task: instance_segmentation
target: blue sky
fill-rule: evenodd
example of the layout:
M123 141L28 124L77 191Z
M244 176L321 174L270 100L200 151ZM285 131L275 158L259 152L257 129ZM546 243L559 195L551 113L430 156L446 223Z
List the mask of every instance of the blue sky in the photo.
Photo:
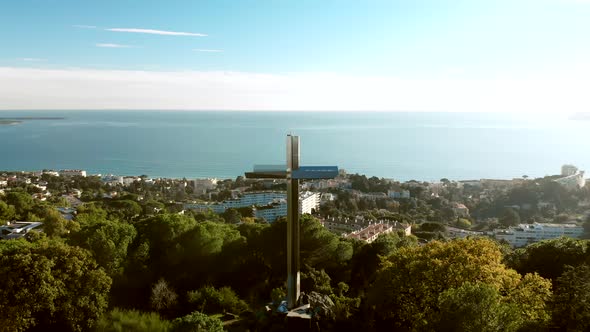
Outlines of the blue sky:
M577 0L415 1L285 1L139 1L121 0L84 1L21 0L4 2L0 14L0 85L11 85L10 95L1 95L0 108L136 108L155 107L189 109L350 109L403 110L487 110L513 104L522 108L553 110L563 98L575 100L570 107L586 109L580 85L585 84L590 70L590 1ZM164 91L159 100L130 101L155 91ZM79 96L110 98L110 102L69 98L73 88ZM55 87L51 99L37 85L39 80ZM462 89L473 96L473 100L459 101ZM493 99L491 104L478 102L482 98ZM317 89L328 89L324 95ZM129 77L121 84L121 76ZM198 97L191 96L201 90Z

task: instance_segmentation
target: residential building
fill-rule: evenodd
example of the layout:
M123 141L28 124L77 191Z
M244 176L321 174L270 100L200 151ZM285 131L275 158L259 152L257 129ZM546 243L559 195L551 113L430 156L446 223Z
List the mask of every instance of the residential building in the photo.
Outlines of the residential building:
M363 198L372 200L383 199L388 197L386 193L382 192L376 192L364 193L356 190L352 193L356 196Z
M353 231L357 231L363 229L369 225L370 221L361 216L357 216L354 218L347 218L337 219L333 217L329 217L325 219L321 219L320 223L331 232L339 235L349 233Z
M102 176L101 181L102 182L105 184L111 185L112 186L121 185L124 183L124 179L122 176L118 176L110 174L108 175Z
M300 193L299 206L299 212L302 214L311 214L319 209L320 203L320 194L315 192L308 191Z
M569 190L574 190L579 189L585 186L586 182L584 178L584 171L577 171L577 173L557 179L555 181L564 187Z
M198 195L202 195L207 193L207 191L215 189L217 186L218 179L214 178L209 178L205 179L196 179L192 180L193 187L194 191L194 193Z
M469 217L469 210L464 204L458 203L453 203L452 208L456 215L460 217L465 217L465 218Z
M446 226L447 232L449 237L452 238L464 238L469 236L473 237L474 236L484 236L485 234L486 233L482 232L466 230L454 227Z
M87 176L87 172L84 170L77 170L72 169L68 170L60 170L59 173L60 176L68 177L69 176L80 176L85 177Z
M366 227L359 230L354 231L344 237L360 240L365 242L370 243L377 239L379 235L384 234L390 233L399 230L403 230L405 235L407 236L411 235L411 226L399 223L397 221L389 222L379 221L381 222L371 223Z
M397 231L403 231L405 235L411 235L411 225L404 224L396 221L386 220L367 220L361 216L357 216L352 219L348 218L338 219L331 217L321 220L320 223L331 232L340 235L351 233L358 232L374 224L386 224L392 227Z
M41 230L43 222L13 222L4 226L0 226L0 239L16 239L24 236L30 231L34 229L37 230Z
M254 207L254 215L258 218L263 218L269 222L273 222L280 217L286 216L288 212L286 199L281 201L273 203L269 205L260 207Z
M497 229L493 231L494 237L499 240L504 240L514 247L522 247L535 242L543 240L557 238L563 236L575 238L579 238L584 232L583 227L575 224L553 224L535 223L533 224L521 224L517 226L506 229Z
M338 196L332 193L321 193L320 200L320 205L332 201L334 201L337 197Z
M48 171L43 171L42 174L51 175L49 176L54 176L58 177L59 176L59 172L50 170Z
M470 186L480 188L482 187L482 182L479 180L462 180L457 182L460 184L461 188L463 188L466 186Z
M56 209L61 215L64 219L69 220L73 220L77 211L75 208L65 207L57 207Z
M566 164L562 166L561 171L561 175L564 177L570 176L578 173L578 169L576 166L568 164Z
M123 177L123 184L124 186L128 186L137 181L141 181L141 179L140 177L126 176L127 177Z
M223 213L228 208L256 207L255 216L264 218L268 221L275 221L278 217L287 215L287 209L286 204L287 196L285 192L267 191L262 192L248 192L244 194L236 199L232 199L217 203L186 203L183 205L184 209L190 209L199 211L210 210L216 213ZM319 193L307 192L300 193L300 204L299 209L300 213L309 213L319 208L320 197Z
M409 199L410 197L410 191L406 190L394 191L396 190L389 190L387 194L388 197L395 199Z

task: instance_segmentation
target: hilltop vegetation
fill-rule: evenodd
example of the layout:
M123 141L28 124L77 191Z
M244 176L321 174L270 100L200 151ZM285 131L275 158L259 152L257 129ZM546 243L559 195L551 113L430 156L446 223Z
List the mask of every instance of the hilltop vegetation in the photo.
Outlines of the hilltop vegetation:
M209 212L179 212L177 206L152 193L122 192L115 198L86 195L73 220L65 220L54 208L65 203L59 196L44 202L33 200L23 187L0 196L0 219L43 220L46 228L44 233L31 232L23 239L0 242L0 331L52 330L71 331L161 331L281 330L284 326L284 316L267 312L264 307L278 308L285 293L286 259L286 222L282 220L269 224L240 216L223 217ZM382 235L372 244L343 238L328 232L313 216L302 216L301 269L302 292L315 292L329 297L334 306L317 322L322 330L403 331L540 331L552 329L582 331L590 329L590 289L588 240L562 238L538 243L514 250L489 238L450 240L443 237L420 245L416 237L393 233ZM420 199L400 201L400 210L387 212L394 216L415 220L426 217L421 226L423 232L444 233L441 222L427 219L437 215L436 203ZM84 187L90 193L107 188L91 179L74 179L76 187ZM343 195L334 204L345 204L357 199ZM513 190L499 196L515 200ZM67 185L54 179L51 185L57 187ZM236 217L244 222L233 223Z

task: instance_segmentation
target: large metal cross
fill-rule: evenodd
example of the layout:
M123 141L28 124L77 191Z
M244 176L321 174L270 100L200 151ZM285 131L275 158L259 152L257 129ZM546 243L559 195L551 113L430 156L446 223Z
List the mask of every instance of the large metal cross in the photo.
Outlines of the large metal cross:
M338 166L299 166L300 149L299 138L298 136L287 135L287 164L278 166L270 165L255 166L254 171L245 173L246 178L256 178L287 179L287 274L287 301L288 309L292 309L296 307L300 292L300 231L299 208L299 179L330 179L335 178L338 174Z

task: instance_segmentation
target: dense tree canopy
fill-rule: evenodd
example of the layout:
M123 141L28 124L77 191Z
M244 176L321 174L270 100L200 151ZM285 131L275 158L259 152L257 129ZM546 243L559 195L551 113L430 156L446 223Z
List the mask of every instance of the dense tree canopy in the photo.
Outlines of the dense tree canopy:
M122 268L127 257L128 248L136 237L137 233L134 227L129 224L117 221L105 220L100 221L88 220L82 224L80 231L72 236L72 244L88 249L93 255L98 264L105 269L105 270L111 277L122 273Z
M560 276L567 265L576 266L588 261L589 257L587 240L582 240L563 237L558 239L547 240L531 244L524 248L518 249L509 257L510 266L514 268L522 274L536 272L543 277L554 280Z
M502 263L502 254L495 242L485 239L462 239L445 243L434 241L424 246L403 248L395 252L384 261L382 269L378 273L376 280L369 290L368 303L374 312L377 323L384 327L421 330L433 324L431 318L439 309L437 305L438 295L446 290L460 287L466 282L487 284L505 294L509 294L519 288L521 276L517 273L505 267ZM529 293L532 297L529 301L536 302L536 296L545 296L550 290L550 284L536 282L534 286L547 291ZM526 283L520 287L526 287Z
M0 241L0 309L3 313L0 317L0 329L12 329L20 331L36 326L42 326L77 331L87 330L97 321L107 307L107 301L111 280L104 271L98 267L88 252L78 247L69 246L58 240L48 240L42 237L38 242L30 243L24 240Z
M585 264L575 267L567 267L562 275L557 279L553 304L553 325L563 331L588 331L590 327L590 266Z
M504 301L497 288L484 283L475 283L467 282L457 288L453 288L446 290L439 295L437 304L440 309L436 316L433 329L439 331L491 332L517 331L522 323L522 320L517 311L515 305Z
M262 222L252 217L252 208L230 209L221 215L210 211L185 211L179 199L196 199L187 180L162 179L152 182L136 182L129 186L101 184L98 177L55 178L45 176L49 187L67 194L73 187L82 189L85 203L77 208L73 221L65 220L54 207L76 205L75 199L57 194L45 202L30 197L40 189L22 184L7 191L0 199L0 222L17 219L44 222L45 234L32 231L22 240L0 242L0 330L37 330L162 331L223 329L217 316L241 325L239 330L281 330L285 328L283 317L274 312L285 298L287 222L283 218L271 223ZM499 331L559 329L575 331L588 329L588 264L590 260L586 240L560 239L545 241L514 250L489 240L478 239L448 240L447 225L483 229L497 226L497 218L479 223L481 217L502 218L506 207L505 226L520 222L583 221L585 216L584 200L590 199L590 190L566 191L550 178L526 181L508 188L479 187L447 180L432 191L429 184L414 181L404 184L387 179L354 175L349 178L354 190L329 188L337 197L320 208L320 215L360 220L365 223L386 220L412 224L412 233L419 237L396 233L382 234L372 243L344 238L327 230L313 216L301 216L301 290L307 294L311 292L334 302L331 311L318 324L321 330L414 330ZM408 199L377 198L357 192L386 192L409 190L412 197ZM218 182L219 198L228 198L238 183L226 180ZM465 204L473 214L458 218L453 209L455 202ZM240 179L242 185L261 189L264 183ZM111 199L101 194L118 191ZM284 182L273 184L277 188L284 187Z

